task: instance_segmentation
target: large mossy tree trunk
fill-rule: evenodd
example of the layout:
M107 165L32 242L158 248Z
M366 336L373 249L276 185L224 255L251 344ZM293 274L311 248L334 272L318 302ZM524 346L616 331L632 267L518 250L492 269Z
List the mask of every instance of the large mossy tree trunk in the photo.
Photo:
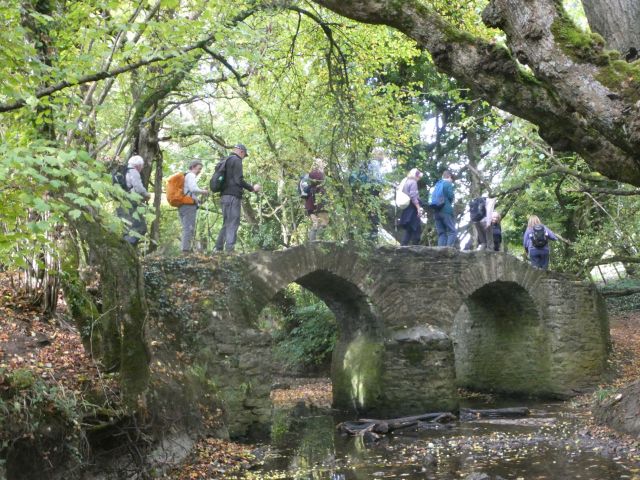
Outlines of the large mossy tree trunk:
M136 250L114 233L107 230L95 222L79 222L74 225L82 242L94 253L93 257L99 280L102 304L101 314L95 320L96 308L90 306L83 283L78 275L69 275L65 285L72 309L81 331L88 327L96 334L88 344L94 353L99 352L99 361L106 370L118 370L120 375L120 384L125 402L133 408L143 402L149 379L149 365L150 355L146 341L146 324L148 312L144 290L144 281L142 269ZM70 260L69 267L73 268L72 262L79 264L78 258Z

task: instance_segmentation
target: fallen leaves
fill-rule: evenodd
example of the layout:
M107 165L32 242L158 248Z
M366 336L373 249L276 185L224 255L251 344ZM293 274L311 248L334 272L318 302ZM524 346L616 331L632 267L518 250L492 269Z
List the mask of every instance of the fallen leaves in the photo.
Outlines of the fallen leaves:
M618 375L611 386L618 387L636 380L640 377L640 312L634 311L632 312L625 312L611 317L610 323L611 325L610 331L613 348L611 356L611 362Z
M205 438L196 444L194 451L190 457L183 466L172 470L164 477L173 480L199 480L225 478L250 466L254 459L249 446L213 438Z
M92 389L99 388L103 397L106 393L112 399L117 398L118 387L115 378L101 374L96 364L86 352L79 335L74 326L67 324L62 319L45 319L35 307L13 294L5 276L0 276L0 296L5 301L0 307L0 369L11 371L22 369L29 370L33 375L41 378L45 383L66 389L80 395Z
M292 380L292 385L288 385L288 388L282 388L274 389L271 393L271 397L274 407L279 408L291 408L303 401L309 407L326 408L330 408L332 403L332 388L330 379L324 378L318 378L316 379L310 379Z

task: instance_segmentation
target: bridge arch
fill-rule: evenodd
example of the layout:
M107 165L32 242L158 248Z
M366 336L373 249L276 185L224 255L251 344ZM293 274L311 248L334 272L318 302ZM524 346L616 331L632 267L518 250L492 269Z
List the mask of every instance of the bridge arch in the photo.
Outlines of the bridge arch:
M451 335L453 343L456 375L456 380L459 385L475 390L525 394L550 392L549 380L551 355L548 330L540 308L535 299L522 285L512 281L497 280L481 287L465 298L454 319Z
M335 316L337 325L337 338L331 361L331 373L333 397L333 405L338 408L361 411L372 411L380 403L383 369L384 334L384 322L373 300L371 286L375 284L365 258L361 257L353 248L341 248L329 247L318 244L314 248L296 247L279 252L257 253L250 257L253 291L260 292L256 310L258 314L280 292L292 283L296 283L313 293L325 303Z

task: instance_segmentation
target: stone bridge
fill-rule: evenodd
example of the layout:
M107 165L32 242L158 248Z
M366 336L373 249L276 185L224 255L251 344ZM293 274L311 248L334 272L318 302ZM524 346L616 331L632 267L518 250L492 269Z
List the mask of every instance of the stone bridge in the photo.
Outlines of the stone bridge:
M192 362L215 384L230 416L231 434L243 434L252 423L267 423L270 413L269 393L273 376L277 374L277 363L272 358L271 339L256 327L260 311L283 289L294 282L315 293L335 314L338 326L338 338L332 361L333 404L338 408L383 415L454 409L457 405L457 387L524 395L566 397L597 384L605 368L609 342L606 309L593 285L565 275L536 270L512 256L493 252L464 252L426 247L388 248L365 251L349 245L319 243L273 252L261 252L240 257L170 259L147 262L146 279L155 335L180 339L175 345L190 353Z

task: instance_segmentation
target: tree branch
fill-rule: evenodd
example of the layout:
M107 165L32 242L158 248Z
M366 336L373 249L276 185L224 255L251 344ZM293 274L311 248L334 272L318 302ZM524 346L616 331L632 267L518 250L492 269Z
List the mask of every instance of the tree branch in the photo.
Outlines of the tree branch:
M580 193L603 194L619 196L631 196L640 195L640 189L635 189L631 190L625 189L613 189L590 187L582 187L578 189L568 190L569 192Z
M631 288L611 290L600 290L600 294L605 297L616 297L627 296L640 293L640 287L635 287Z
M630 96L625 97L622 82L614 93L600 82L601 67L592 62L600 62L607 68L612 69L611 58L599 54L594 46L588 58L575 59L581 53L571 44L561 45L557 28L574 29L557 0L492 0L482 15L487 26L502 29L507 35L508 48L475 37L448 22L426 3L418 0L312 0L317 3L354 20L374 24L384 24L400 30L428 51L439 70L454 77L473 92L493 105L530 121L540 127L540 134L556 151L577 151L596 170L613 179L640 185L640 108ZM523 69L521 63L529 64L535 76Z
M602 258L597 261L587 263L590 268L600 265L605 265L613 263L640 263L640 257L618 256L613 256L611 257Z
M195 50L202 49L209 44L215 41L215 34L211 34L199 41L176 51L165 54L154 55L145 59L112 69L107 69L82 76L74 80L70 81L66 80L50 86L37 90L33 96L38 99L49 96L64 89L88 83L112 78L128 72L136 70L144 66L181 57ZM13 102L0 103L0 113L4 113L22 108L27 104L27 99L21 99ZM246 11L234 18L231 23L234 24L244 20L260 9L257 7Z
M498 198L503 197L518 191L524 190L530 186L532 182L538 179L557 174L563 174L572 176L585 181L598 182L609 182L610 180L604 177L588 174L560 165L556 165L544 171L536 173L528 177L523 181L516 185L501 191L494 192L492 196Z

